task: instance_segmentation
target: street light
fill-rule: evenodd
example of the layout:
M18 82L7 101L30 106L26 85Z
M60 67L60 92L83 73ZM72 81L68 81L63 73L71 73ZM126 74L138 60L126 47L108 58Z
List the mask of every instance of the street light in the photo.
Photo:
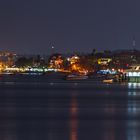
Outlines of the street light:
M54 46L51 47L52 53L53 55L54 53Z

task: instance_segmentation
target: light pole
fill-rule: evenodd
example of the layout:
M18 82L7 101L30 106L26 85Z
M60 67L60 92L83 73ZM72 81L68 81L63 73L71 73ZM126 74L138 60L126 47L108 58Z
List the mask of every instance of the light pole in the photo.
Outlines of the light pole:
M54 46L51 47L52 55L54 54Z

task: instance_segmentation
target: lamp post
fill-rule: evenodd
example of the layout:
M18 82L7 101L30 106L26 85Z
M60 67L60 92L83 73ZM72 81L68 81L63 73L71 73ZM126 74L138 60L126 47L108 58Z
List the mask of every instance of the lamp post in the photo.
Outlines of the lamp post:
M54 53L54 45L53 47L52 45L51 50L52 56Z

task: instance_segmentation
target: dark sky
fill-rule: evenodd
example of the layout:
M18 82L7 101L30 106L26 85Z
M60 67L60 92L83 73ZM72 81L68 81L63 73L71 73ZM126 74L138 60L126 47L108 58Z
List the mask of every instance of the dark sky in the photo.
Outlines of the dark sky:
M140 1L138 0L0 0L0 42L1 50L6 50L15 51L18 53L40 53L49 54L51 50L51 46L54 45L55 47L55 52L62 52L60 53L77 51L84 52L91 52L95 47L97 50L114 49L131 49L132 45L133 35L136 39L136 49L138 49L140 45Z

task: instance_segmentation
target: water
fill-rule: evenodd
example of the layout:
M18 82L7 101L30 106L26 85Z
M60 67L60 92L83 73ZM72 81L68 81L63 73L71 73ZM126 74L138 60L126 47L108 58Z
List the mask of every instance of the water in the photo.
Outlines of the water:
M75 81L73 82L56 81L51 81L39 82L33 81L28 82L24 80L17 82L10 80L6 81L1 81L0 86L0 140L140 140L140 95L139 84L125 84L109 85L100 83L96 84L90 81L82 82Z

